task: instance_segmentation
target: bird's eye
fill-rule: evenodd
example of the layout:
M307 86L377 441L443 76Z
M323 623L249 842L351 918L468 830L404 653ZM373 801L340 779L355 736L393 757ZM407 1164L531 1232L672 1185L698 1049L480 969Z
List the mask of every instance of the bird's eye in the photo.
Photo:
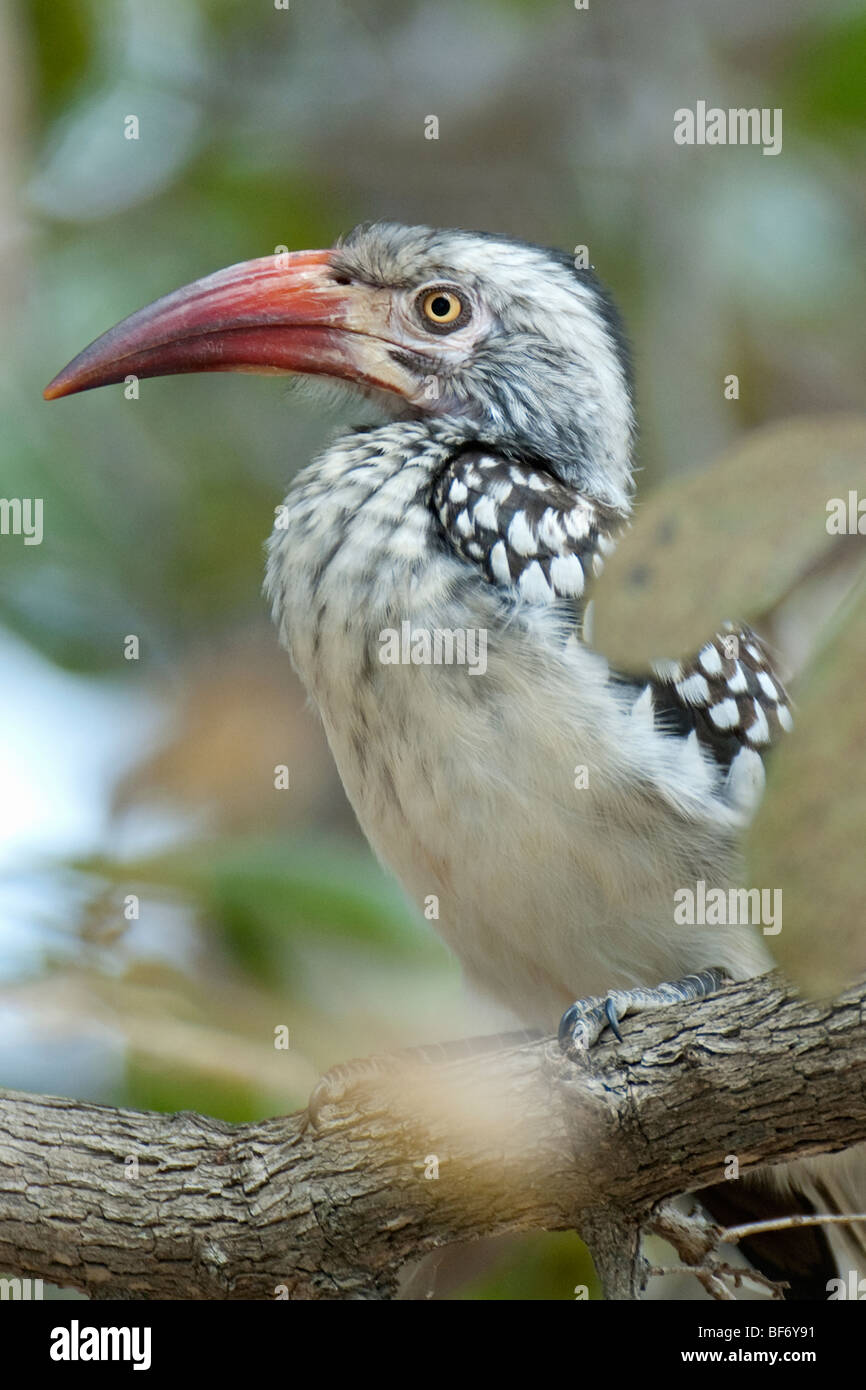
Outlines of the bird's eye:
M422 291L418 298L418 304L425 326L432 329L449 331L461 326L468 320L470 313L468 305L460 295L449 287L434 287Z
M458 296L450 292L436 291L426 295L423 302L423 310L426 316L434 322L441 324L453 322L460 315L462 304Z

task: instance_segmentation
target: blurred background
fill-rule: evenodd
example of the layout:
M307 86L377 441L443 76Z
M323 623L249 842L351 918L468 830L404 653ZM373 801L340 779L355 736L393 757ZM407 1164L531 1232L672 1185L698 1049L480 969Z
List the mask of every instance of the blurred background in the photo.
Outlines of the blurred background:
M328 244L358 221L377 217L496 230L567 248L583 246L622 307L635 352L643 490L703 464L756 425L806 411L861 408L866 355L863 241L866 201L866 7L846 0L725 0L592 0L588 10L536 0L292 0L285 10L266 0L0 0L0 496L44 498L44 542L0 537L0 1084L155 1109L196 1109L237 1121L299 1108L323 1067L374 1050L495 1029L502 1016L466 992L453 961L376 864L354 824L319 729L271 629L261 594L263 544L290 477L351 413L336 414L277 379L230 375L146 381L133 402L118 387L44 406L40 389L71 356L121 317L172 288L239 259ZM594 1276L576 1236L496 1241L450 1261L439 1296L568 1299ZM701 99L711 105L783 108L783 152L674 145L673 111ZM740 399L724 398L726 374L739 375ZM289 789L274 789L276 764L290 769ZM127 116L138 117L139 139L124 138ZM139 659L125 658L127 636L139 637ZM439 118L438 140L424 138L429 115Z

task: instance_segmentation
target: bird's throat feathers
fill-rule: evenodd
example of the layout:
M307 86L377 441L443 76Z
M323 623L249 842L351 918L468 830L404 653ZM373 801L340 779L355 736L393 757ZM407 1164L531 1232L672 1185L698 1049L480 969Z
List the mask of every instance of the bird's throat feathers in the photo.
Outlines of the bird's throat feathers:
M338 439L311 465L299 473L276 513L269 551L265 588L282 640L307 686L316 694L327 689L329 662L347 660L359 668L375 657L382 630L400 630L406 620L435 629L495 627L508 619L510 600L465 564L444 537L433 501L435 485L452 460L474 444L461 421L428 419L360 429ZM558 621L552 612L541 620Z

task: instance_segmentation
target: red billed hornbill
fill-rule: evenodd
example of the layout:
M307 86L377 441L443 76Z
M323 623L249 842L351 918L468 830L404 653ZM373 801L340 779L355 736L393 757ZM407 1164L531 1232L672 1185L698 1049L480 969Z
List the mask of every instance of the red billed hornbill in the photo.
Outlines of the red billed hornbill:
M729 887L741 873L737 842L761 792L764 750L791 721L786 697L756 636L745 629L715 636L689 663L672 663L639 681L616 674L590 645L587 589L631 511L633 415L628 359L617 315L594 276L560 253L496 236L383 223L359 227L330 250L278 255L233 266L167 296L123 321L82 352L45 390L48 400L126 379L196 371L293 372L349 381L383 406L387 423L349 431L295 478L270 540L266 585L281 638L320 712L346 790L369 841L419 905L438 898L438 927L470 977L529 1023L549 1030L561 1014L564 1046L581 1049L632 1010L699 997L771 967L762 939L751 926L676 926L673 894L684 886ZM742 1214L856 1210L866 1205L859 1153L793 1163L701 1194L725 1223ZM791 1297L824 1298L836 1268L863 1261L856 1227L811 1227L754 1238L747 1253L764 1272L789 1281Z

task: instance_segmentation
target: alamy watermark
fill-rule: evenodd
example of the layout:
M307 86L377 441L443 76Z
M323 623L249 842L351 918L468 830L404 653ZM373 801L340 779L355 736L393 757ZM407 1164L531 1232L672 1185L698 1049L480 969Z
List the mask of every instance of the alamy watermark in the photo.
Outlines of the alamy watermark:
M694 887L677 889L674 893L674 922L678 925L761 925L764 935L776 935L782 930L782 889L736 888L707 888L705 880L698 880Z
M848 1269L845 1278L839 1277L830 1279L826 1285L828 1296L828 1301L866 1301L866 1278L861 1278L858 1270Z
M866 498L861 499L856 490L849 490L847 498L830 498L826 504L826 529L829 535L866 535Z
M43 500L39 498L0 498L0 535L5 536L11 535L24 536L24 545L40 545L43 538Z
M414 627L409 620L402 620L399 630L387 627L379 632L379 659L382 664L399 665L451 665L466 666L472 675L483 675L487 668L487 630L482 628L451 629Z
M78 1319L72 1319L69 1326L59 1325L52 1329L49 1356L54 1361L131 1362L134 1371L151 1369L152 1329L148 1326L82 1326Z
M41 1301L44 1297L44 1284L41 1278L9 1276L10 1277L0 1277L0 1301Z
M777 156L782 151L782 108L728 108L708 107L705 100L697 100L694 110L681 107L674 112L674 142L679 145L761 145L763 156Z

